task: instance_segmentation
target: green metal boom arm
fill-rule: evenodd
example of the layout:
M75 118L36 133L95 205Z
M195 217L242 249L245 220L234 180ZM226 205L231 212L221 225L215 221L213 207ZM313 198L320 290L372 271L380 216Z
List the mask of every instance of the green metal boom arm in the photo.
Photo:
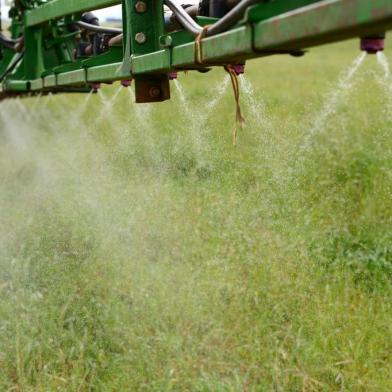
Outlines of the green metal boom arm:
M240 22L229 30L217 35L203 39L200 51L202 62L195 60L195 37L182 30L169 32L165 29L163 0L142 0L145 6L141 13L136 4L141 0L50 0L43 3L32 0L29 8L14 11L11 31L15 39L23 35L24 56L22 61L10 73L6 72L16 55L6 48L1 49L0 75L2 73L2 95L65 91L89 91L92 84L106 82L135 79L137 100L141 102L158 101L170 98L168 72L191 69L203 69L217 65L241 63L248 59L279 53L297 53L306 48L355 37L361 37L392 29L392 0L274 0L258 4L249 8ZM81 31L75 30L75 24L84 12L109 6L123 4L123 36L116 44L107 46L102 53L77 56L78 47L92 40L91 35L86 38ZM197 22L202 25L215 22L210 18L197 17Z

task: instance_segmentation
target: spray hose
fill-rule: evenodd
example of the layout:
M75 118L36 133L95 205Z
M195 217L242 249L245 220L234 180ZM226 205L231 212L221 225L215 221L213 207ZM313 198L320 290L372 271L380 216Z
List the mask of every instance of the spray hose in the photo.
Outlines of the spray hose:
M240 87L237 74L231 65L226 65L224 68L227 73L229 74L232 84L234 94L236 109L236 121L235 126L233 132L233 143L234 147L237 143L238 133L239 128L242 129L245 120L242 114L240 102Z

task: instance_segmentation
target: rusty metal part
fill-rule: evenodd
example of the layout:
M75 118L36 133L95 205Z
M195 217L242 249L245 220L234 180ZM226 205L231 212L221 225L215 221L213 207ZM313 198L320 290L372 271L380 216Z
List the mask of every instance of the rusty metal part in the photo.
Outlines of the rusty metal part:
M139 103L160 102L165 100L170 99L170 93L169 80L167 75L146 75L144 76L140 76L135 79L135 88L136 102Z

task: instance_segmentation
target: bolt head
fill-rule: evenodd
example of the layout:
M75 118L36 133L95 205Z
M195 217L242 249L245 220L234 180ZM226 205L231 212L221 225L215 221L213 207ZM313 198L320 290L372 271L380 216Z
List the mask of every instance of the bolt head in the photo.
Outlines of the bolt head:
M160 39L160 44L165 47L169 47L171 46L173 41L171 36L169 35L165 35L167 36L161 36Z
M145 13L147 9L147 4L143 1L137 1L135 5L135 10L139 13Z
M151 98L157 98L159 97L161 93L161 89L158 87L151 87L149 91L149 94Z
M135 41L139 44L144 44L146 41L146 35L144 33L140 32L135 35Z

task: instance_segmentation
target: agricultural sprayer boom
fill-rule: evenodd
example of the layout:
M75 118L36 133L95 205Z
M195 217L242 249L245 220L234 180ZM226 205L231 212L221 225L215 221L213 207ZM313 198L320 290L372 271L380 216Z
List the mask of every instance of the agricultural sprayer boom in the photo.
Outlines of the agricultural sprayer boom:
M179 71L192 70L203 72L214 66L228 66L237 73L242 72L245 61L252 58L276 54L302 55L306 48L355 37L362 38L361 49L372 53L382 50L385 31L392 29L392 0L201 0L200 5L182 6L170 0L15 0L10 11L11 24L9 30L10 34L0 33L0 66L1 98L16 95L67 92L88 92L102 84L120 80L125 85L135 80L136 102L151 102L162 101L170 98L169 80ZM122 3L122 28L101 27L92 11Z

